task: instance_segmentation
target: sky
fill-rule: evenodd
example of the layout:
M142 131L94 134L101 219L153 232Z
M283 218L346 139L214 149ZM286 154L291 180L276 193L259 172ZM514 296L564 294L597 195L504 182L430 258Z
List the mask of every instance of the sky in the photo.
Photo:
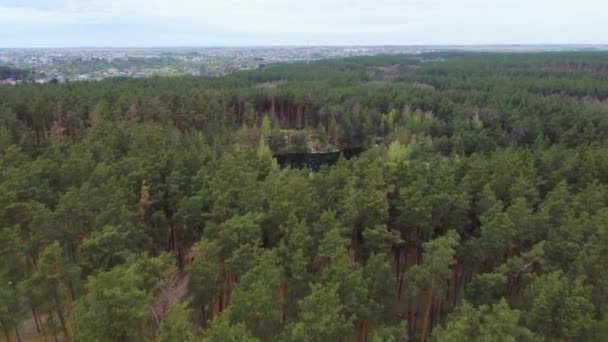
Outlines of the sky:
M0 48L15 47L79 47L212 46L308 45L463 45L508 44L608 44L608 0L310 0L0 0Z

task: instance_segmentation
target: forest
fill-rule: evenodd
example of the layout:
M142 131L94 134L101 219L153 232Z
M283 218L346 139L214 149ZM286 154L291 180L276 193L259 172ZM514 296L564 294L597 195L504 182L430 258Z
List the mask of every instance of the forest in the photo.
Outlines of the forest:
M25 325L34 325L41 341L148 341L161 342L184 341L343 341L608 341L608 52L494 53L463 52L347 58L271 65L214 78L162 77L45 84L0 85L0 327L7 342L21 341ZM312 156L316 165L278 162L291 154Z
M4 65L3 66L0 62L0 80L4 80L10 78L16 80L22 80L26 78L29 74L28 70L12 68Z

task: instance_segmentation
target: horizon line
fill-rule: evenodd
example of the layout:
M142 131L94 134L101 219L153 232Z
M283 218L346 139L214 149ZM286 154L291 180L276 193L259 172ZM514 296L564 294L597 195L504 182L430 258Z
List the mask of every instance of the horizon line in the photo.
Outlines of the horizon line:
M470 44L458 44L453 44L321 44L317 45L297 44L272 44L248 45L249 44L238 45L144 45L139 46L135 45L77 45L39 46L16 46L0 47L0 50L15 49L106 49L110 48L117 49L149 49L178 48L273 48L292 47L290 48L307 47L372 47L414 47L430 48L434 47L447 48L472 47L603 47L608 48L608 43L504 43Z

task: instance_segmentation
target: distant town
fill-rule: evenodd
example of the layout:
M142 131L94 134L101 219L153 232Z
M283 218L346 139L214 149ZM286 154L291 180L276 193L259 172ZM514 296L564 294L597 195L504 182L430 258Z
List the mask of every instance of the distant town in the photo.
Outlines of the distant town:
M236 71L256 69L271 63L326 59L331 58L385 54L417 54L449 50L490 51L524 51L607 50L608 46L585 46L579 45L567 46L520 46L340 46L248 47L154 48L68 48L46 49L0 49L0 84L39 83L61 83L79 81L95 81L115 77L137 78L155 76L189 75L204 77L215 77Z

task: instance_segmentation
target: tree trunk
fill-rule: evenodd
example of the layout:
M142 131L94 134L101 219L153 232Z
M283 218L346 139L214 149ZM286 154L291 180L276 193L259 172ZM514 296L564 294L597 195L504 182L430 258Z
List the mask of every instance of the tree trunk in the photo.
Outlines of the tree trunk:
M415 297L413 297L410 302L411 302L410 306L408 309L408 325L409 333L408 335L411 341L415 339L417 325L418 305L418 304Z
M281 309L281 323L284 325L286 323L287 315L287 286L285 281L282 281L280 285L280 289Z
M441 297L439 297L434 299L433 304L432 313L432 317L430 326L429 330L432 331L433 328L437 325L438 325L440 314L441 305L443 300Z
M400 249L397 247L394 252L394 257L395 261L394 262L396 266L395 269L395 285L397 290L399 290L400 269ZM399 300L401 295L398 291L398 298Z
M182 255L181 251L181 247L179 237L179 235L176 228L175 228L173 224L170 224L170 228L172 237L172 250L177 260L179 270L183 270L184 264Z
M34 270L35 272L38 268L36 257L34 254L30 254L30 260L32 267Z
M41 321L43 320L39 317L41 325L41 330L43 337L44 341L47 342L48 342L48 336L46 330L44 326L44 322Z
M64 337L67 342L70 342L70 335L66 324L65 319L61 310L57 310L57 314L59 318L64 334Z
M398 294L398 298L400 301L402 294L403 288L404 276L405 271L401 273L399 280Z
M453 289L454 291L452 301L452 307L454 307L457 305L457 301L459 294L460 285L461 281L462 273L459 267L459 269L454 275L454 280Z
M5 329L4 331L6 340L7 342L11 342L10 336L9 332Z
M34 321L36 327L36 331L39 335L41 331L40 326L40 325L37 314L34 308L32 307L31 309L33 317L32 315L32 317Z
M432 304L433 302L433 292L431 288L428 293L427 299L427 303L425 308L425 312L424 314L422 331L421 342L425 342L428 334L430 317Z
M369 322L367 320L363 320L360 324L357 338L357 342L366 342L367 340L367 336L368 326Z
M17 338L17 341L20 342L22 341L20 335L18 331L18 327L15 327L15 334Z
M352 230L351 233L351 243L349 249L349 253L352 261L355 262L356 260L356 256L358 248L359 242L359 229L357 224L353 224Z
M40 331L42 334L44 342L48 342L48 337L43 320L39 313L32 307L32 311L34 316L35 321L37 321L39 325Z
M436 317L436 322L435 324L437 325L439 321L441 313L443 299L442 301L441 297L438 301Z
M67 308L68 312L71 312L72 308L72 304L74 301L76 297L75 290L74 292L74 287L71 281L67 284L68 289L69 299L69 300L67 304Z
M48 131L46 126L46 122L44 119L42 122L43 130L45 139L46 138L48 137Z

